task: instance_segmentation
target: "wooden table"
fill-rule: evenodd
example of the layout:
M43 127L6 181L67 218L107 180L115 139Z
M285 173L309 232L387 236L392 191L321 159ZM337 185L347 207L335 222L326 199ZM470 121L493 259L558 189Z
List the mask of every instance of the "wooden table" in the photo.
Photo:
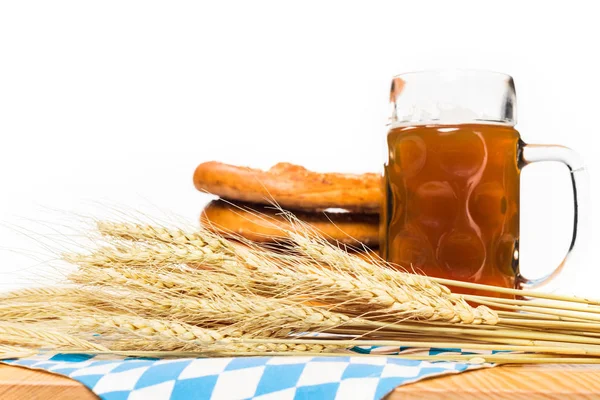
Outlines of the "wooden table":
M413 399L458 399L462 400L479 399L525 399L529 400L548 399L567 399L572 400L600 398L600 365L524 365L522 366L505 366L467 372L461 374L429 379L398 388L387 397L388 400ZM76 381L68 378L41 371L37 371L19 367L0 365L0 399L5 400L19 399L62 400L79 400L96 399L95 395L84 386Z

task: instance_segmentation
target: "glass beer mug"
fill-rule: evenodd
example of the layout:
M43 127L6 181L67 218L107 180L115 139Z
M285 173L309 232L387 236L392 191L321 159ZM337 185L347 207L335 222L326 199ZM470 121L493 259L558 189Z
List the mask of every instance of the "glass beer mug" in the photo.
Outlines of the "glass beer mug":
M381 216L381 254L384 259L408 269L412 269L431 276L511 288L539 286L558 274L566 261L575 249L578 230L580 196L584 173L583 164L575 152L562 146L525 144L514 126L516 122L516 97L513 79L505 74L479 71L440 71L401 74L393 79L391 90L391 115L387 140L388 152L384 176L384 198ZM546 277L536 280L528 280L519 273L519 206L521 169L532 162L560 161L570 169L575 201L574 233L569 253L561 265Z

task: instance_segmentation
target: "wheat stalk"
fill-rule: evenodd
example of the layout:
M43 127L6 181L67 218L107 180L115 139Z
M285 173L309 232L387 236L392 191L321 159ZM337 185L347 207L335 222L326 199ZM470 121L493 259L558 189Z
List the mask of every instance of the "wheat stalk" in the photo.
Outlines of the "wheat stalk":
M168 244L183 245L191 245L202 248L207 246L215 248L227 248L233 245L222 237L202 228L198 228L195 232L187 232L181 229L173 228L172 229L160 226L106 221L98 221L96 226L98 231L103 235L111 237L120 238L135 241L142 241L159 242Z
M0 360L12 359L15 358L22 358L36 354L36 350L24 347L7 345L0 344Z
M443 285L447 285L455 287L475 290L479 291L496 293L519 297L537 298L565 302L570 302L586 304L594 306L600 306L600 300L552 293L521 289L514 289L496 286L459 281L449 279L433 277L427 277L430 279Z
M38 321L46 319L55 319L60 316L67 316L85 309L92 310L97 308L84 306L75 302L60 302L55 299L48 298L46 301L39 302L17 303L8 303L0 305L0 321L14 321L18 322L31 321Z
M89 341L80 339L70 335L58 332L54 332L43 328L34 327L30 327L24 324L17 324L0 322L0 343L21 346L34 346L45 347L55 349L67 348L68 349L73 348L83 350L107 351L108 349L102 346Z
M162 292L166 291L184 294L190 296L203 296L214 291L213 283L243 291L246 284L241 273L236 276L223 273L217 274L210 271L181 267L165 269L155 268L150 269L124 266L126 267L84 267L69 275L69 281L88 286L102 286L113 287L117 285L129 288L133 287L153 292Z
M301 349L312 352L338 350L346 347L335 345L327 345L320 343L275 343L265 342L253 343L246 339L247 343L240 339L215 330L203 328L179 322L128 316L99 316L95 315L82 318L75 322L77 326L87 329L92 329L96 328L112 330L112 329L148 339L154 339L158 341L164 339L178 341L190 346L196 347L199 352L214 352L216 348L225 351L297 351Z
M47 298L68 297L75 296L86 293L80 288L70 286L66 287L60 286L49 286L47 287L39 287L19 289L13 291L0 293L0 301L18 300L25 301L41 297Z
M23 350L27 350L26 348L15 346L0 344L0 353L18 352L19 351Z
M379 281L388 283L391 287L406 288L414 288L413 296L418 296L420 302L427 302L434 307L445 302L445 308L455 310L462 323L482 323L478 319L489 325L497 324L497 315L487 307L481 306L474 309L466 303L461 295L452 294L448 288L426 277L393 269L389 263L372 258L370 262L347 252L318 237L297 233L290 234L297 251L323 265L346 271L350 273L366 275L374 277Z
M149 295L142 299L135 299L127 302L127 307L140 312L144 311L165 318L170 317L191 324L205 326L209 324L232 324L243 332L258 332L271 331L276 328L282 330L288 327L297 331L317 330L340 326L349 321L349 317L343 314L331 312L321 308L256 296L242 296L236 293L208 298L158 296Z
M496 319L495 314L485 307L472 308L466 302L454 299L440 298L439 294L448 290L435 283L425 287L426 278L419 277L414 280L407 279L382 281L370 276L371 270L356 278L357 271L348 269L328 270L308 264L305 258L297 257L284 259L278 254L254 247L247 250L238 249L234 253L231 243L213 239L213 245L210 249L211 254L222 256L220 268L223 271L245 271L242 265L258 273L252 278L258 287L263 287L261 294L278 292L287 296L317 296L321 294L336 297L335 304L344 304L343 312L351 312L355 315L364 315L366 311L379 310L389 317L439 320L478 324L482 323L493 324ZM152 238L160 238L161 243L144 249L149 254L145 254L146 263L153 265L164 265L165 261L185 263L199 262L205 253L203 247L201 258L193 257L197 253L196 242L203 246L206 241L203 232L195 235L148 226L129 224L115 224L105 223L99 225L105 235L124 238L134 238L138 240ZM91 264L98 266L114 266L114 257L97 257L97 251ZM165 244L164 240L171 240L178 237L177 245ZM80 265L91 266L85 260L77 259ZM163 249L165 245L170 247L168 257ZM281 268L284 262L288 264L288 268ZM120 257L124 264L127 257ZM129 248L136 248L135 243ZM139 264L139 257L134 257ZM129 260L126 265L133 265ZM429 294L434 291L437 295ZM408 286L407 281L413 284Z
M302 234L294 232L289 235L293 243L296 250L300 253L322 265L327 265L353 273L359 271L367 273L383 281L390 281L390 283L407 285L435 296L440 296L450 294L450 290L446 287L426 277L408 273L404 271L393 269L390 264L380 259L371 256L369 261L348 252L340 248L317 236L308 236L306 233Z
M366 318L385 315L389 318L404 319L409 318L427 320L438 320L478 324L482 323L493 324L497 318L494 313L485 307L474 309L465 302L451 301L447 298L427 296L417 290L400 282L391 286L389 281L381 281L364 273L352 273L342 270L322 268L300 258L292 259L273 261L267 259L252 265L255 271L251 278L254 282L254 286L264 293L276 294L290 298L310 298L335 306L334 310L355 316L360 315Z
M134 266L149 265L158 266L183 263L187 264L208 265L221 265L229 260L233 258L219 252L214 248L220 244L215 242L200 246L181 246L164 243L157 243L150 246L143 244L134 243L128 244L114 244L114 246L108 246L102 247L89 254L66 253L62 256L65 261L85 267L92 266Z
M304 301L295 302L288 300L262 297L248 293L232 292L228 284L230 280L220 281L219 278L231 278L225 275L216 275L207 280L197 279L185 280L185 274L177 278L174 273L160 275L137 268L125 269L103 268L87 268L70 277L76 282L88 285L113 286L120 285L137 291L126 295L115 296L102 292L96 292L95 297L109 304L119 305L124 309L155 316L176 318L187 323L196 324L220 324L227 323L244 325L244 331L248 331L250 326L272 331L274 326L282 329L289 325L299 330L327 328L341 325L349 320L349 316L329 311L323 308L306 305Z
M130 354L192 354L205 356L276 354L332 354L357 345L375 346L452 347L536 353L501 355L483 360L533 362L575 358L581 360L600 355L600 309L597 301L546 294L536 295L547 301L534 303L492 297L452 294L446 286L475 288L507 294L523 294L512 290L425 277L394 269L382 260L365 261L315 236L300 225L289 233L289 240L277 249L267 249L248 242L242 247L205 230L189 233L181 230L143 225L98 222L98 229L110 245L85 254L68 254L64 258L81 266L70 278L70 287L28 289L0 295L0 344L4 346L46 347L68 351L115 352ZM329 336L320 336L308 339L302 333L328 332ZM491 311L486 304L505 311ZM466 300L479 305L473 308Z

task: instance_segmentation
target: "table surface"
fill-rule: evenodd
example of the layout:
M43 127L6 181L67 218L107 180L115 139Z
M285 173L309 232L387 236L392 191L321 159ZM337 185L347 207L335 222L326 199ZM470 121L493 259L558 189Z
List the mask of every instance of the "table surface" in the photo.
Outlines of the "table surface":
M459 374L429 379L397 388L386 398L390 400L413 399L458 399L462 400L479 399L525 399L529 400L548 399L600 399L600 365L557 365L526 365L504 366L467 372ZM0 399L6 400L17 399L69 400L74 399L84 400L97 398L91 391L77 381L47 372L0 364Z

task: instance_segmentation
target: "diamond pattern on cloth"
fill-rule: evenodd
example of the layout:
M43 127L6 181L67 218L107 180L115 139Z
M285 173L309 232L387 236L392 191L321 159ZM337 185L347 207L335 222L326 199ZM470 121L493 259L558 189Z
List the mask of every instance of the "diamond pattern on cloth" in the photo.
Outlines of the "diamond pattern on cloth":
M431 355L438 354L479 354L483 353L456 349L408 349L367 347L356 349L358 354L324 357L307 357L285 356L263 357L157 359L123 357L100 355L43 353L23 359L4 360L4 363L45 370L70 377L82 383L104 400L128 399L133 400L225 399L290 400L311 398L372 400L381 398L398 386L428 377L493 366L492 364L474 364L454 362L432 362L419 360L395 358L389 354Z

